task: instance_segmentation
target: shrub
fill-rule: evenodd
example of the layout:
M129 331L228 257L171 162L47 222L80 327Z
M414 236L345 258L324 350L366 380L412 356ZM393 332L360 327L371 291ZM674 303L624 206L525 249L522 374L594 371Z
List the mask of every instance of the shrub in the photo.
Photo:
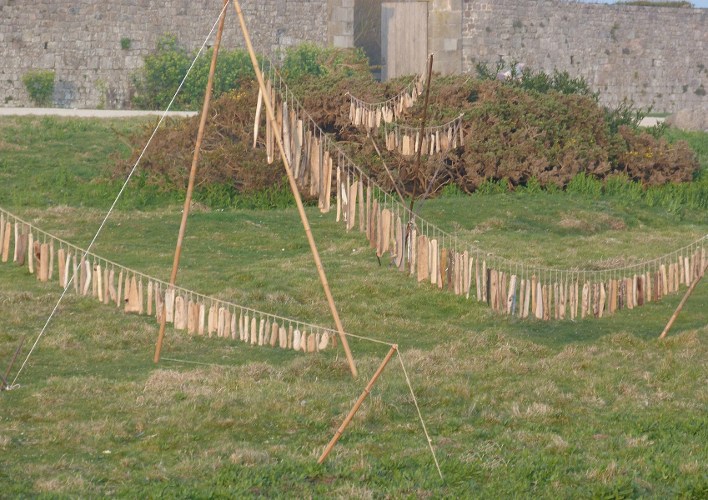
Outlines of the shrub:
M35 71L30 71L23 76L22 80L31 99L36 106L48 106L52 104L55 81L55 75L54 71L46 70L37 70Z
M132 77L136 92L132 105L140 109L165 109L182 81L197 53L189 53L173 35L164 35L158 41L154 52L145 57L143 68ZM248 53L241 49L231 50L220 49L217 61L212 97L216 98L228 91L239 88L245 79L252 79L254 74ZM203 101L213 50L209 49L198 57L190 74L173 104L173 109L199 109Z

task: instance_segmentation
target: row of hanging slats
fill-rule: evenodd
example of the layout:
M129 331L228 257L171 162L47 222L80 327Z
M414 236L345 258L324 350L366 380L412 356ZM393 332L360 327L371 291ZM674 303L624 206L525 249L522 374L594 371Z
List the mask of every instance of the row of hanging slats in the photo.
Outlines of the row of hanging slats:
M462 125L462 116L444 125L433 127L428 127L424 129L422 144L420 138L420 131L409 127L385 127L381 130L387 151L397 150L401 155L410 156L417 154L419 147L422 155L431 155L444 153L461 145L464 140L464 133Z
M403 90L396 96L385 101L377 103L369 103L350 94L350 100L349 119L352 124L357 127L363 127L369 130L376 130L384 124L389 124L400 119L404 112L413 106L423 91L423 82L422 77L417 77L415 81L407 88Z
M36 229L2 209L0 213L0 260L4 263L11 261L21 266L27 266L29 272L44 282L56 279L62 288L70 287L78 295L91 297L104 304L121 308L127 313L148 314L160 322L164 305L166 322L172 324L176 330L183 330L191 334L238 340L255 345L277 347L306 352L317 352L335 344L335 338L328 329L302 323L205 297L183 289L171 288L165 283L96 256Z
M499 259L471 249L458 251L459 242L425 222L426 231L422 232L423 221L414 216L409 223L410 212L364 175L359 167L352 163L335 143L327 139L321 130L297 104L288 110L287 100L279 94L274 94L273 103L279 114L278 126L283 137L289 137L290 154L301 191L309 189L310 196L318 196L320 211L329 212L333 181L336 200L336 220L343 223L348 232L356 227L365 234L378 257L390 256L393 266L435 286L489 304L493 310L523 318L554 319L571 319L604 316L625 308L630 309L659 299L666 294L678 292L680 284L687 286L702 273L706 266L705 237L690 250L678 255L671 254L628 269L605 271L564 271L527 268L518 273L518 264L498 265ZM406 148L404 154L414 154L417 141L413 134L394 135L403 129L390 130L392 136L387 146ZM459 135L447 135L453 146L464 138L459 126ZM294 138L285 128L294 126L302 140ZM332 160L337 155L337 168L333 169ZM443 142L436 139L434 144L443 147ZM430 143L422 142L425 149L434 143ZM278 87L288 89L280 80ZM283 117L290 115L289 125ZM299 112L292 113L295 106Z

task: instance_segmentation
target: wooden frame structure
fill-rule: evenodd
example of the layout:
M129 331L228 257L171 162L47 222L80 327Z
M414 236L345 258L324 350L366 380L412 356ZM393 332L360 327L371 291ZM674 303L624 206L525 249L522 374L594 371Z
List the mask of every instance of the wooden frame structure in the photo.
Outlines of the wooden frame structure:
M343 347L352 376L357 377L358 373L328 282L293 173L285 152L281 135L276 125L275 113L269 99L264 99L267 120L272 124L272 129L297 207L323 289ZM173 263L169 286L174 287L179 266L182 244L185 234L200 151L201 143L204 133L211 95L219 47L225 22L226 7L230 0L224 0L214 47L210 69L194 154L190 172L189 180ZM243 14L238 0L233 0L245 42L261 92L266 96L266 86L250 38ZM166 318L166 311L163 309L153 362L159 362L165 332Z

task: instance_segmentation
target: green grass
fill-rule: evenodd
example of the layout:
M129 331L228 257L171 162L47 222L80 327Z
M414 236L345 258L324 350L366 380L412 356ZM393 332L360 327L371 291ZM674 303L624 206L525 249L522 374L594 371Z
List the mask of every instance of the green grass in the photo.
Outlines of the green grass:
M665 342L655 340L681 298L676 296L608 318L573 322L520 321L498 316L478 303L434 290L379 264L360 233L345 233L332 216L306 209L344 325L351 332L399 344L445 478L438 477L398 360L394 357L325 465L316 466L317 458L385 354L386 345L349 339L361 376L351 379L340 349L311 356L168 331L161 364L151 363L157 329L154 319L130 315L69 293L19 378L20 388L0 395L0 496L237 497L382 497L575 497L620 498L643 496L700 498L708 495L708 377L705 371L708 288L700 283ZM511 194L436 199L425 203L421 214L448 230L502 255L538 264L601 266L659 254L706 234L706 212L691 210L667 211L609 196L596 198L572 194ZM189 219L178 281L182 286L260 309L325 325L332 324L297 213L293 209L212 211L199 206ZM70 192L58 206L46 200L59 189L43 177L63 167L88 185L109 166L107 150L85 159L63 149L94 133L116 148L113 126L129 132L134 123L94 124L61 125L73 130L62 140L30 139L19 135L0 143L1 204L41 228L84 247L91 240L112 198L86 188L84 199ZM180 217L180 204L168 197L151 200L140 210L125 204L110 218L94 252L163 279L168 278ZM61 292L56 283L41 284L16 265L0 264L0 371L4 369L21 335L32 345ZM24 156L33 173L20 170ZM26 150L13 149L15 142L25 141Z

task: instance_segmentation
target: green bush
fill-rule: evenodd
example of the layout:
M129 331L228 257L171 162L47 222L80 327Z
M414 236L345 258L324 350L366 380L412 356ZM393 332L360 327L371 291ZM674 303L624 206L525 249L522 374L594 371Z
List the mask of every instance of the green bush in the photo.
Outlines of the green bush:
M133 106L140 109L165 109L179 86L196 55L196 51L191 53L179 43L174 35L164 35L158 41L154 52L145 57L143 68L133 76L133 83L137 92L132 102ZM231 90L239 88L244 79L252 79L254 74L248 53L242 49L230 50L220 49L218 56L212 95L214 99ZM197 58L193 68L174 102L172 109L198 110L202 105L212 57L213 49L209 49Z
M48 106L52 104L55 83L55 75L54 71L48 70L37 70L30 71L23 75L22 80L31 99L36 106Z

